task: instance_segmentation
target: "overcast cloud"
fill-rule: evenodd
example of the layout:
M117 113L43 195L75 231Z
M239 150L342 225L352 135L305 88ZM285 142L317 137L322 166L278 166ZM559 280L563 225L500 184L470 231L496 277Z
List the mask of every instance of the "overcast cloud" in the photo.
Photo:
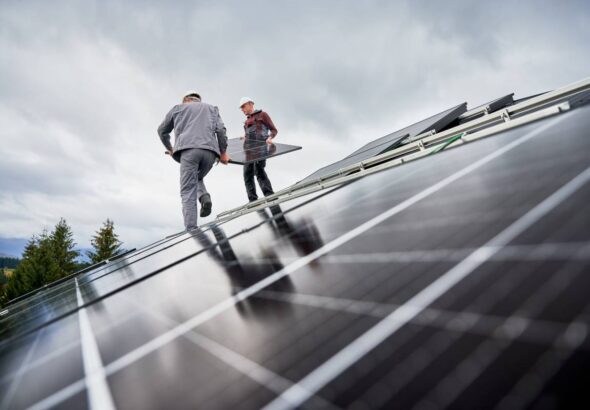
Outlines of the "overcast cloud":
M366 142L467 100L471 107L513 91L519 97L555 88L590 76L590 3L586 1L428 1L169 2L123 1L1 1L0 10L0 237L26 238L64 217L72 225L79 246L88 246L90 236L108 216L128 247L141 245L182 229L178 181L178 165L165 155L156 133L157 126L186 89L199 89L205 101L218 105L231 138L241 135L243 115L237 107L239 98L247 94L272 116L279 130L278 142L302 145L304 150L269 161L268 172L276 190L300 180L318 168L343 157ZM246 201L241 166L219 166L206 178L216 213Z

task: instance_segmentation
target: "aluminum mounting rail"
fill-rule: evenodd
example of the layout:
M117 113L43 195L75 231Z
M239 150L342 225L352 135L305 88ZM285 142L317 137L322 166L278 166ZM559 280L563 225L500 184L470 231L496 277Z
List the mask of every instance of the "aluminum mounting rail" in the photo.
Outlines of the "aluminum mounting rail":
M590 90L590 77L569 85L523 101L496 112L490 113L447 130L437 133L429 131L414 137L406 144L398 148L376 156L364 161L345 167L319 178L302 183L297 183L274 194L249 203L245 205L219 213L218 218L235 214L240 215L251 211L260 209L270 204L276 204L276 200L286 195L293 199L293 194L300 191L308 193L317 191L317 189L310 190L306 188L319 187L323 189L327 182L333 179L345 181L341 178L353 172L362 171L366 168L372 166L414 153L423 151L433 145L437 145L451 137L461 133L472 134L488 127L495 127L496 123L504 124L510 122L514 124L521 124L512 116L525 115L532 122L536 116L529 117L534 113L527 112L542 106L586 90Z

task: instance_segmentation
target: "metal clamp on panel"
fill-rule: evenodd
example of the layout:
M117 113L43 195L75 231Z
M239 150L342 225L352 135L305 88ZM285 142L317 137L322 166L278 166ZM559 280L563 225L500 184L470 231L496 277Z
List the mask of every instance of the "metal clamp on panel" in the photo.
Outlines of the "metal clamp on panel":
M508 122L511 118L509 113L507 109L504 109L501 113L501 118L504 122Z

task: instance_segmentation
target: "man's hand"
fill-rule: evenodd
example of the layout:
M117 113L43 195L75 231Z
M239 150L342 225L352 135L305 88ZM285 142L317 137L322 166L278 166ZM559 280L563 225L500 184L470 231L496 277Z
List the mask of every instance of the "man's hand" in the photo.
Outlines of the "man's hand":
M242 140L245 140L246 138L246 136L244 135L242 136L240 136L241 141Z
M165 153L167 155L168 155L172 157L173 155L173 151L171 148L170 150L166 150Z
M224 153L220 155L220 162L224 164L228 164L230 160L230 158L228 154L224 152Z
M269 137L266 139L266 143L270 145L271 144L273 144L273 138L271 137Z

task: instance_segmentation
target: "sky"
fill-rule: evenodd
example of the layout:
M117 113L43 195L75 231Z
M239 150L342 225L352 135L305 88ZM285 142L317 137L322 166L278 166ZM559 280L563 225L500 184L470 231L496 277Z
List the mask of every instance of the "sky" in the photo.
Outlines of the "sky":
M349 154L367 142L466 101L470 108L514 91L516 98L551 90L590 76L590 1L365 1L152 1L0 1L0 7L0 239L27 238L45 228L50 229L63 217L70 224L79 247L88 247L92 235L108 217L127 248L142 246L183 229L179 191L179 166L164 151L155 131L169 109L180 101L185 90L198 89L204 101L218 106L230 137L241 136L244 117L238 107L239 98L247 96L271 115L279 131L276 141L303 146L303 150L267 161L267 171L276 191ZM206 179L215 214L247 202L240 165L215 165ZM200 223L212 220L213 216L200 219Z

